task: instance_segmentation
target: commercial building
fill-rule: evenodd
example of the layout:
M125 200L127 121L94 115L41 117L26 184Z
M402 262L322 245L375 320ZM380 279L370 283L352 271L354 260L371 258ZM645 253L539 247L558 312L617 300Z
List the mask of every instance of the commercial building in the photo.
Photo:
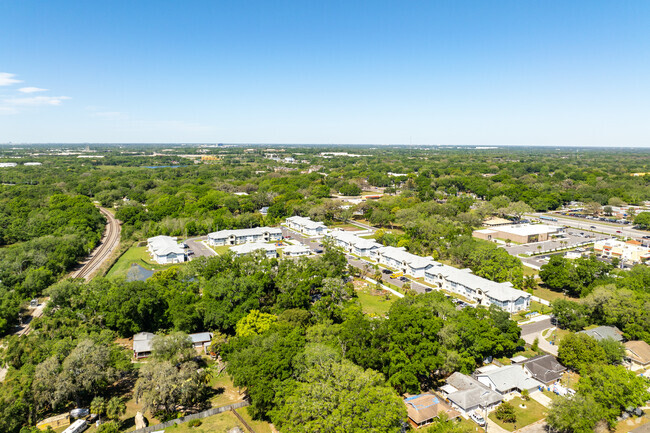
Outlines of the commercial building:
M650 249L641 245L640 242L632 240L625 242L614 239L606 239L604 240L599 240L594 243L594 253L603 257L614 258L618 258L625 262L634 263L642 263L650 259Z
M425 282L436 285L442 289L465 297L484 306L494 305L510 313L526 310L530 307L531 294L514 288L510 282L499 283L474 275L470 269L459 269L435 262L435 265L428 267L424 272Z
M491 228L476 230L473 233L473 237L480 239L491 241L497 239L523 244L537 242L548 241L552 235L558 233L561 228L540 224L520 224L518 225L508 225L496 226Z
M215 246L230 245L236 245L253 242L268 242L282 240L282 231L280 228L260 227L255 228L231 230L223 230L211 233L208 234L208 244Z
M286 225L290 228L304 234L308 236L321 236L325 234L328 228L321 222L312 221L310 218L306 217L297 216L293 216L286 219Z
M250 254L257 251L263 251L267 257L272 258L277 258L277 248L274 244L270 244L261 242L252 242L233 246L229 249L238 257Z
M147 248L153 260L160 264L181 263L186 261L186 256L185 249L177 243L177 238L162 235L147 239Z
M455 372L447 378L446 385L441 387L442 395L450 402L452 407L457 410L466 415L475 410L490 410L496 407L503 401L503 397L498 393L471 377L458 372Z

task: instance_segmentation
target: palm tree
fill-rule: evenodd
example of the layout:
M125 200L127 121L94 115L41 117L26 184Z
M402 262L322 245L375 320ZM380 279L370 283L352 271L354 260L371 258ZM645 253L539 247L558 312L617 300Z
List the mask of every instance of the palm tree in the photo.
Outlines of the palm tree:
M105 398L101 397L98 396L93 399L90 405L90 412L99 416L99 420L101 423L101 416L106 413L106 402Z
M114 421L118 422L120 415L124 414L126 410L126 405L122 398L116 397L112 397L106 405L106 413L109 418Z

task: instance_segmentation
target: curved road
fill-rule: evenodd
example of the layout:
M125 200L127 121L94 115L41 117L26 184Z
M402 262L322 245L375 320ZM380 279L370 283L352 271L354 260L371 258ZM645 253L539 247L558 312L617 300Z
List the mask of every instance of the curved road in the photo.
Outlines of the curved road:
M83 278L88 280L93 273L100 267L115 249L119 245L119 241L121 228L117 220L109 211L104 208L100 207L100 211L107 219L106 229L98 247L95 248L81 268L70 274L71 278Z

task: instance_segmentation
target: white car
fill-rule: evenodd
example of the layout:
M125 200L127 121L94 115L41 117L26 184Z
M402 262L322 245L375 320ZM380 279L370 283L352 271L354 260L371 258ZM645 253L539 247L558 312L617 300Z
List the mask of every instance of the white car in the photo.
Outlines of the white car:
M480 426L485 426L485 420L480 414L475 411L470 413L469 417Z

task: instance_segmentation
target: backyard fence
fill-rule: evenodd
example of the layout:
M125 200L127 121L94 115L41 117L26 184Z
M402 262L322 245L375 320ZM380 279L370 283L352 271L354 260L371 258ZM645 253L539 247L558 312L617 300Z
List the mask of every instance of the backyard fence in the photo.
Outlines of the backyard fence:
M177 424L188 422L195 419L201 419L228 411L245 407L251 404L247 401L243 401L231 405L209 409L205 411L175 419L159 424L142 428L134 431L131 433L150 433L156 431L163 430Z

